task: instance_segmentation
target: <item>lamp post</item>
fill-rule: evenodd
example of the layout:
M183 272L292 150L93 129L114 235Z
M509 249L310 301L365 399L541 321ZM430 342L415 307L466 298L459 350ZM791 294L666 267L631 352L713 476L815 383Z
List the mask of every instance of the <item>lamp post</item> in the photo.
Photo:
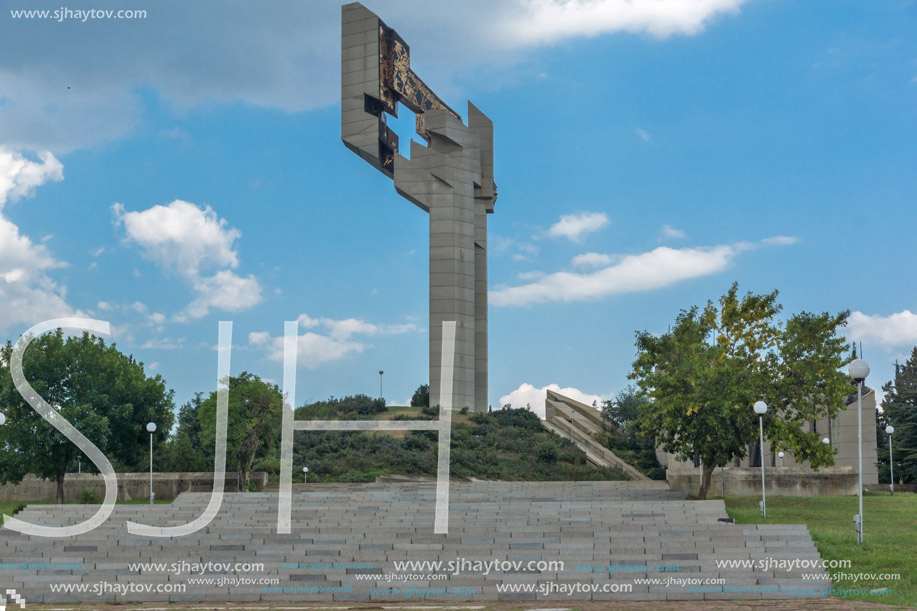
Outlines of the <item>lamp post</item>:
M868 364L863 359L857 359L849 364L849 374L857 384L858 426L858 487L859 513L854 517L854 521L857 534L857 543L863 544L863 516L863 474L862 445L862 390L863 384L870 371Z
M307 466L304 466L302 470L304 475L304 484L307 483L307 475L309 470Z
M146 427L147 430L150 434L150 480L149 478L150 486L150 504L152 505L154 501L153 482L153 434L156 430L156 424L152 422L149 422Z
M760 448L761 468L762 490L762 500L760 506L762 514L766 520L766 499L764 453L763 420L763 415L767 412L768 406L764 401L757 401L753 407L755 413L759 415Z
M721 473L722 493L722 497L725 502L725 466L721 464Z
M893 462L892 439L892 435L894 432L894 428L892 425L888 425L885 430L888 435L889 447L889 456L890 478L890 490L891 494L894 494L894 479Z
M826 437L822 439L822 441L825 445L829 445L830 443L830 438Z
M379 396L380 400L383 396L382 389L382 381L384 372L383 370L379 370L380 380L380 387Z
M78 474L81 474L81 457L78 457Z
M782 451L778 453L778 456L780 460L780 467L783 467L783 459L785 455L783 451Z

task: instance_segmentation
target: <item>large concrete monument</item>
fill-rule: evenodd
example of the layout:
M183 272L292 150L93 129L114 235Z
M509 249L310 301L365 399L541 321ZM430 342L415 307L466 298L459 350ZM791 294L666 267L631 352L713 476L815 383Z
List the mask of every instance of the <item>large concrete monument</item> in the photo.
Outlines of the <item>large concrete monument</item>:
M344 144L378 170L394 180L395 191L429 214L430 257L429 330L429 375L432 406L442 402L439 389L443 321L457 322L452 404L453 409L468 407L479 412L487 409L488 372L487 343L487 213L493 213L497 193L493 178L493 123L469 101L467 127L457 112L448 107L410 68L410 48L396 32L358 2L342 6L342 100L341 131ZM428 146L411 141L410 160L398 153L398 136L387 127L386 114L397 117L399 103L416 114L416 131Z

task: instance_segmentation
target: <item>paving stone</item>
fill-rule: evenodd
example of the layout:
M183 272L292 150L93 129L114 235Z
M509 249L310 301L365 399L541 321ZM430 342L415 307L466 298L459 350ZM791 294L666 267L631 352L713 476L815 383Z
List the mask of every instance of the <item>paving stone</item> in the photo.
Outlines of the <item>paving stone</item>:
M662 578L668 574L646 570L647 565L678 565L682 578L725 578L732 587L760 584L788 587L830 588L830 581L802 581L801 574L815 571L756 570L716 568L716 560L819 559L805 525L735 525L716 522L727 515L722 501L688 501L661 482L452 482L449 535L432 533L435 493L434 484L319 484L307 492L294 492L291 534L276 533L277 495L269 493L226 493L221 510L206 529L184 538L164 539L128 535L123 523L128 520L149 524L174 525L197 519L209 501L209 494L183 493L171 505L117 506L110 520L89 534L63 539L39 539L0 529L0 562L84 563L84 569L0 570L0 575L31 602L70 602L82 599L76 595L51 593L49 583L184 583L188 591L170 594L86 597L91 602L305 602L369 600L369 590L465 588L476 590L473 597L428 596L430 601L547 600L697 600L727 593L691 593L687 587L633 584L633 578ZM414 569L419 579L401 582L356 579L357 575L395 574L394 561L440 561L447 564L461 558L470 561L516 561L521 567L496 568L486 575L465 570L455 576L450 570ZM258 584L206 586L187 583L201 572L174 574L171 563L199 564L208 562L230 564L207 574L231 579L279 576L279 587L300 588L296 593L264 590ZM94 506L29 506L16 517L35 523L63 525L78 523L95 513ZM529 584L541 587L552 583L584 586L574 593L498 592L496 588L505 584ZM644 571L573 570L575 565L644 565ZM632 593L592 591L585 586L612 583L633 585ZM528 561L562 561L564 566L539 571L526 568ZM263 570L248 574L234 570L237 563L264 563ZM417 600L421 597L378 595L373 600ZM352 588L351 592L312 591L308 588ZM733 593L733 598L760 598L762 593ZM372 569L345 566L354 562L372 563ZM447 580L425 578L427 573L447 574ZM315 571L297 569L317 562ZM763 598L780 598L765 592Z

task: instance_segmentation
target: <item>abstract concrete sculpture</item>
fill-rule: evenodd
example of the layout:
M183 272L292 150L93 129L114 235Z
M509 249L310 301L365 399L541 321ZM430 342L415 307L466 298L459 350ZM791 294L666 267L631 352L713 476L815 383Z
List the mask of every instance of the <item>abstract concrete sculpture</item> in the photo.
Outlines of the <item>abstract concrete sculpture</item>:
M493 177L493 123L469 101L467 126L410 68L410 48L396 32L358 2L342 6L342 139L345 145L384 174L394 179L395 191L429 214L430 258L429 331L429 372L431 406L441 402L439 386L443 321L456 321L456 345L452 405L453 409L468 407L478 412L487 410L487 213L493 213L497 195ZM428 143L427 147L412 140L409 159L398 153L398 136L386 125L386 114L397 116L399 102L416 114L416 133Z

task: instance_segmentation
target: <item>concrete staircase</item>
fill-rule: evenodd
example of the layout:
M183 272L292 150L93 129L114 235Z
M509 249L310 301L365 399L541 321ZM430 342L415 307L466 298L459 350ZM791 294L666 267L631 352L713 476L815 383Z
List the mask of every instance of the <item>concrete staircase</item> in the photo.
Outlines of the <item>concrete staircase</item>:
M618 467L630 475L633 480L642 481L651 481L648 477L595 440L596 435L603 432L604 425L601 415L596 408L581 403L548 389L546 401L546 418L542 422L544 428L575 443L586 455L587 459L594 464L605 467Z
M128 535L126 520L156 525L178 525L198 517L210 499L207 493L183 493L170 505L118 505L108 522L86 535L56 539L29 537L0 528L0 587L17 590L29 603L197 601L202 602L404 600L472 601L491 600L654 600L795 598L788 588L823 589L831 584L825 579L804 582L801 574L822 572L814 569L776 570L758 562L820 559L805 525L735 525L718 521L727 516L722 501L688 501L661 482L453 482L448 535L433 534L435 484L309 484L309 492L294 492L291 535L276 534L277 495L265 492L226 494L220 512L207 528L183 538L161 539ZM35 505L25 508L16 518L46 525L74 524L94 513L96 506ZM457 562L462 571L431 566L395 569L397 561ZM499 565L488 572L467 562L521 562L520 566ZM753 562L750 568L718 568L717 560ZM696 590L708 579L722 579L732 592L707 584L708 592ZM664 585L665 577L700 581ZM200 564L227 563L202 574ZM64 584L86 592L55 592ZM33 567L13 567L11 563L33 563ZM659 583L635 582L658 577Z

